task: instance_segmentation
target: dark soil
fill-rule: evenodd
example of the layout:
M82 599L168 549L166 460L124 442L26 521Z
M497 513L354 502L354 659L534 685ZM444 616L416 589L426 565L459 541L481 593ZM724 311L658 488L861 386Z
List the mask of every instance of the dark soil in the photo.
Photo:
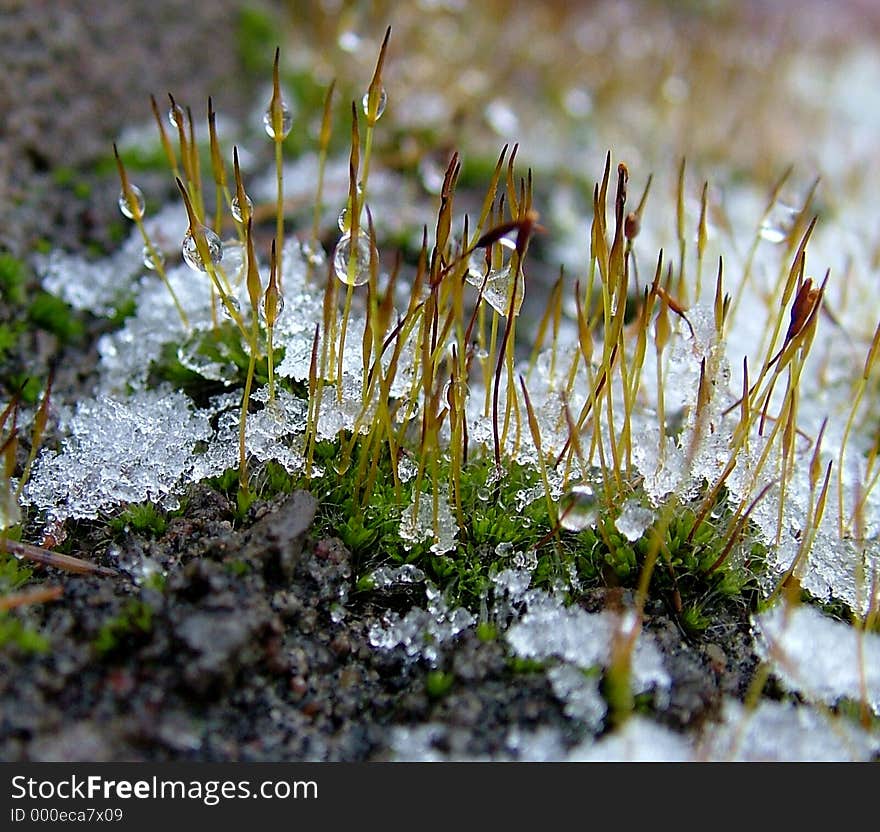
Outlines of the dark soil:
M117 543L90 539L92 559L121 569L118 577L100 578L53 573L51 580L64 586L63 601L31 608L27 618L51 635L51 653L27 657L7 651L0 655L0 760L136 760L287 761L318 760L360 761L388 758L391 727L432 724L437 750L456 756L510 756L505 743L513 726L525 732L553 726L571 745L584 738L585 727L566 718L543 673L517 671L507 659L503 640L483 642L470 630L441 651L438 666L454 677L450 691L436 699L427 693L427 664L370 646L367 632L387 608L426 603L418 587L405 598L374 592L350 598L343 620L335 623L331 614L343 590L351 590L354 570L349 552L335 539L314 539L309 535L315 500L303 491L256 508L253 524L241 530L231 527L232 508L220 493L198 486L184 516L174 519L158 541L127 534ZM660 718L675 728L688 728L714 716L723 694L741 694L752 666L746 629L732 621L720 644L696 645L684 640L672 620L661 612L648 618L647 627L659 641L675 684ZM151 609L147 626L129 626L107 647L100 634L126 615L135 599ZM135 586L130 574L143 576L145 564L168 572L164 592ZM601 592L583 601L591 609L602 608Z

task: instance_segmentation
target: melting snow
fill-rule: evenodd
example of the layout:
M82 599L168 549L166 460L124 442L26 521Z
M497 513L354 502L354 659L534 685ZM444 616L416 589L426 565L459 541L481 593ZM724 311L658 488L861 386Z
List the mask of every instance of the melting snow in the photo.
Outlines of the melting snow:
M863 689L867 702L876 714L880 714L880 635L873 633L861 633L851 626L828 618L812 607L799 606L789 610L779 604L771 610L755 617L759 636L758 645L771 664L776 674L787 688L801 693L811 700L833 705L842 698L861 701Z

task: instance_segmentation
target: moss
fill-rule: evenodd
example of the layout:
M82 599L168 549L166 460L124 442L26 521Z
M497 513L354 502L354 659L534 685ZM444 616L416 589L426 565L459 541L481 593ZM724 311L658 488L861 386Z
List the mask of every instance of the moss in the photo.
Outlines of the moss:
M112 532L118 537L131 532L150 537L158 537L163 534L167 526L167 520L165 515L155 504L147 502L130 505L110 521L109 526Z
M0 650L9 650L31 655L38 655L47 653L51 646L48 638L43 634L27 625L8 611L0 611Z
M28 270L24 262L7 252L0 252L0 293L8 304L19 306L25 303L25 290L28 274Z
M239 12L236 35L238 58L245 72L255 77L267 76L272 70L271 54L266 44L274 44L278 39L279 21L265 8L256 5L244 8Z
M545 670L546 662L530 659L512 656L507 659L507 666L514 674L530 674L541 673Z
M91 186L81 173L71 167L65 166L59 166L54 169L52 173L52 177L55 184L62 188L68 189L77 199L84 200L90 197L92 190Z
M106 657L125 647L144 640L153 630L153 608L148 604L138 599L130 599L123 606L118 615L105 621L101 626L91 645L99 656Z
M425 680L425 688L428 695L431 699L439 699L447 695L454 685L455 678L453 674L439 670L435 670L428 673Z
M30 303L27 312L29 321L36 326L54 334L65 344L81 338L84 334L85 330L84 324L68 304L59 298L46 292L39 292Z

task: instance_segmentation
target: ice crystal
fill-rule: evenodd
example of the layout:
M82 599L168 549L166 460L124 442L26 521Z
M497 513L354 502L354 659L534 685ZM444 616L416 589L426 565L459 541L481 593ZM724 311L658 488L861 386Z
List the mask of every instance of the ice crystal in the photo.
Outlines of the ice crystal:
M106 397L82 401L62 424L67 434L60 451L43 450L39 464L26 488L27 499L39 509L54 518L94 518L120 504L150 501L172 507L190 471L195 444L209 438L211 431L207 415L192 408L188 398L183 393L161 388L137 392L124 400Z
M578 668L568 665L559 665L548 669L547 676L556 697L564 703L564 711L567 716L585 723L591 730L599 731L608 709L600 691L600 680L597 675L587 676Z
M413 607L402 617L396 612L390 611L383 616L382 621L371 626L368 635L370 644L377 649L392 650L399 648L408 660L423 659L434 666L439 658L439 647L453 639L464 630L476 624L473 615L461 606L451 610L439 590L430 582L426 585L427 609Z
M615 528L631 542L639 539L655 519L655 511L644 507L637 499L627 500L615 522Z
M636 716L629 720L619 729L596 742L589 741L584 743L571 751L567 759L572 762L685 762L694 760L689 741L683 736L644 717Z
M425 573L419 568L411 564L405 564L399 567L392 567L384 566L376 569L368 575L374 589L386 588L395 584L408 584L419 583L425 580Z
M428 493L420 493L417 502L415 496L409 507L404 510L399 527L399 535L405 542L416 543L431 540L431 551L436 554L442 554L455 548L458 526L444 494L436 494L436 504L433 496Z
M534 597L527 613L507 631L506 638L512 650L522 658L542 660L556 657L580 668L606 667L608 663L613 639L621 626L620 616L610 611L591 614L577 607L567 607L543 593ZM637 639L633 655L631 672L634 689L639 692L654 688L667 691L672 681L663 665L662 655L651 637L643 632Z
M866 761L872 759L880 747L880 734L863 732L844 719L791 703L762 701L753 712L746 709L738 702L726 699L722 712L722 724L709 730L698 748L698 758L723 761L820 762Z
M755 617L759 635L759 648L772 665L776 674L787 688L800 692L809 698L832 705L842 698L861 700L864 691L868 704L876 714L880 714L880 636L873 633L861 633L851 626L830 619L814 608L801 606L788 610L779 605Z

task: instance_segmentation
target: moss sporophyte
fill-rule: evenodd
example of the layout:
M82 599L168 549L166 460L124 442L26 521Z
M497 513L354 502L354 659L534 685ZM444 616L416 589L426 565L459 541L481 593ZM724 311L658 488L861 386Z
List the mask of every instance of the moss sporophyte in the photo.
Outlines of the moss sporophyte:
M477 610L495 577L506 568L529 569L533 587L564 587L570 596L597 587L631 587L633 609L620 617L606 679L609 703L622 714L632 710L627 671L649 599L663 601L691 636L705 630L723 605L746 606L792 586L843 601L866 626L877 625L877 556L865 535L879 473L877 436L854 430L871 418L865 394L874 384L879 325L854 382L855 395L834 438L802 403L822 385L810 362L830 279L807 276L807 248L816 224L810 194L774 243L761 229L730 294L722 258L709 279L709 189L702 185L695 224L684 207L690 186L684 160L677 171L675 254L639 248L645 226L653 227L647 175L637 202L629 199L631 170L608 155L593 192L581 272L555 281L536 320L524 327L524 298L545 279L530 276L530 246L554 230L540 226L538 183L517 165L518 145L502 147L478 196L469 188L459 210L462 157L452 152L438 188L432 222L416 230L415 245L397 254L383 241L381 212L395 207L375 185L376 131L394 102L393 81L383 77L391 30L387 30L366 92L345 106L341 132L332 83L326 93L314 153L315 196L310 230L290 228L284 139L305 128L283 96L281 51L275 51L271 98L262 121L275 153L271 188L260 186L241 164L244 154L232 147L232 178L210 98L206 171L192 112L171 97L167 120L152 99L158 137L186 215L171 209L151 218L117 151L121 211L137 226L137 262L113 274L123 282L142 264L160 278L135 284L136 313L98 342L101 359L98 394L67 414L61 448L43 451L16 481L14 407L4 415L4 538L8 553L20 520L94 518L142 503L172 510L190 483L207 480L236 495L241 521L256 498L304 487L319 496L321 530L337 535L355 553L361 592L373 589L372 570L386 563L417 565L453 600ZM766 325L757 332L750 320L750 359L733 351L736 314L758 316ZM341 205L326 204L327 163L339 161L348 174ZM430 696L444 696L450 679L439 671L427 683ZM775 276L768 288L752 277L757 257ZM129 517L160 534L157 516L142 511ZM344 131L346 158L330 158ZM781 183L772 193L760 229L771 214ZM326 210L338 218L338 230L326 228ZM116 628L97 647L112 649Z

